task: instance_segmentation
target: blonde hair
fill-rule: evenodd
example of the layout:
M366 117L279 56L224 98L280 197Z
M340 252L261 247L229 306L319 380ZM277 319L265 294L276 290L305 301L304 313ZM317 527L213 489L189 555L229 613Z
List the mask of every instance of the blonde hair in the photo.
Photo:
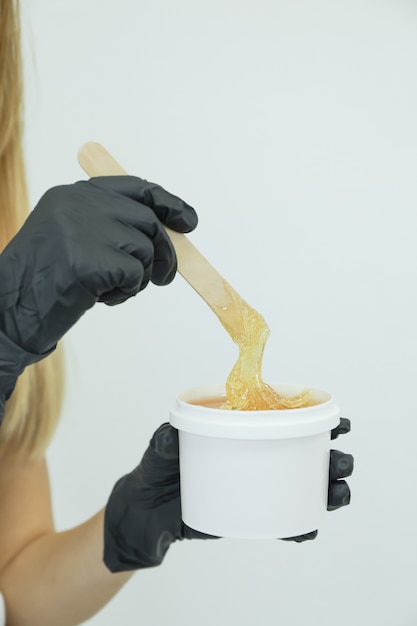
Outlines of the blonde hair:
M22 64L20 46L20 28L18 0L0 0L0 252L17 232L28 215L29 209L22 144L23 125L22 120ZM36 460L43 456L56 426L61 406L63 391L63 365L61 352L57 350L48 358L27 368L19 378L15 389L7 403L3 424L0 428L0 457L9 456L24 460Z

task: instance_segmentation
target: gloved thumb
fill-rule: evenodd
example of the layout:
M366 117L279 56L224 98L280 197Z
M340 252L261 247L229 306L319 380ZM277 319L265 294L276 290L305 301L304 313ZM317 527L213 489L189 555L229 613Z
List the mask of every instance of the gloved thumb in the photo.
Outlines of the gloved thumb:
M154 449L156 453L161 459L172 460L177 460L179 456L178 431L168 423L164 423L155 432L150 442L150 446Z

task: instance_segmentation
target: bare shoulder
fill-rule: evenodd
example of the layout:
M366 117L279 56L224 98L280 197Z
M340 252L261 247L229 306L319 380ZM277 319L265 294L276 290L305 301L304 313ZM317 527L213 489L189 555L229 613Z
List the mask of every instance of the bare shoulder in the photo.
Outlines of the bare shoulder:
M53 530L53 523L48 472L45 459L35 462L27 462L10 458L0 458L0 571L22 549L36 537Z

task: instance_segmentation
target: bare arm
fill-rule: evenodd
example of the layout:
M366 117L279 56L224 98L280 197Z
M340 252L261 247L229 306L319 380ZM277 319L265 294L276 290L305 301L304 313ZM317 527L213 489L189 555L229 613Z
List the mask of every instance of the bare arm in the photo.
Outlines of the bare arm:
M102 562L103 546L103 510L81 525L68 531L57 533L54 529L51 508L49 480L45 461L38 463L25 463L0 460L0 588L5 598L7 614L7 626L74 626L88 619L107 603L131 576L131 573L111 574Z

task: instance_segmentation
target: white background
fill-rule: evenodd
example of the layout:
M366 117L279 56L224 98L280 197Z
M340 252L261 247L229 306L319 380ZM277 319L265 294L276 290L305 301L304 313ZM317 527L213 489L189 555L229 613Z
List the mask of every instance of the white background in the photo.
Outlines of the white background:
M330 389L343 415L352 419L353 432L336 443L356 456L351 506L330 514L315 542L299 545L276 541L183 542L173 545L161 567L139 572L117 597L89 623L96 625L249 626L334 626L409 626L417 624L416 449L416 360L417 40L417 5L409 0L176 0L23 0L23 14L26 73L26 149L32 205L48 187L85 178L75 159L79 146L90 139L102 142L129 172L159 183L197 208L201 222L190 238L248 302L263 314L272 330L264 361L265 380L298 382ZM166 288L151 287L121 307L97 306L67 335L68 388L64 414L49 453L57 527L62 530L83 521L104 505L115 481L137 464L155 428L166 419L176 393L189 386L224 381L238 352L211 311L179 276Z

